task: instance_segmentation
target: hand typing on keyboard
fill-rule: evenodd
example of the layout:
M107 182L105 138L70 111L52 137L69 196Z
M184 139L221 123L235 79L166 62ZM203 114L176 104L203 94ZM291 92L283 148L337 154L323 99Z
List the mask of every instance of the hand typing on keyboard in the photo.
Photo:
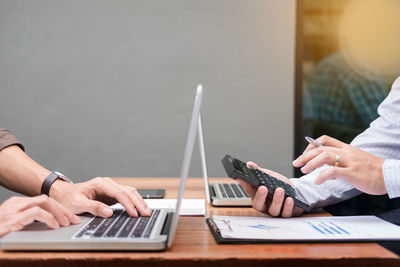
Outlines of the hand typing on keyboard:
M78 217L71 212L56 201L44 195L33 197L19 197L15 196L3 202L0 206L0 213L1 217L0 224L0 237L12 231L17 231L22 229L34 221L39 221L47 225L51 229L56 229L62 226L67 226L71 224L77 224L80 222Z
M258 187L258 189L247 183L242 180L238 180L247 193L249 194L252 200L252 204L253 208L260 212L268 214L275 217L280 215L284 217L298 216L303 213L303 209L294 206L293 198L290 197L284 198L285 194L284 190L280 187L276 188L273 196L268 196L268 190L266 186L262 186ZM254 162L248 162L247 167L252 169L256 169L263 172L284 182L293 186L292 182L286 177L276 172L267 169L261 168Z
M55 199L76 214L87 212L100 217L111 217L113 213L112 209L108 205L116 204L118 202L122 204L130 216L134 217L151 215L151 210L140 195L135 188L119 184L107 177L98 177L83 183L78 183L72 184L57 180L50 189L50 197Z

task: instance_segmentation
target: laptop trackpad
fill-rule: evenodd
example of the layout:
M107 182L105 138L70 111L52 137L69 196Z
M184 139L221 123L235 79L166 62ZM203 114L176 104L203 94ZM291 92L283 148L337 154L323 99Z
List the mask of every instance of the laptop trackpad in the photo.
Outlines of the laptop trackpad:
M80 229L94 216L91 215L89 216L79 216L81 223L76 225L72 225L64 227L60 227L59 229L54 230L50 228L45 224L37 221L27 226L23 229L19 231L10 233L6 235L3 239L18 240L56 240L61 238L65 238L69 239Z

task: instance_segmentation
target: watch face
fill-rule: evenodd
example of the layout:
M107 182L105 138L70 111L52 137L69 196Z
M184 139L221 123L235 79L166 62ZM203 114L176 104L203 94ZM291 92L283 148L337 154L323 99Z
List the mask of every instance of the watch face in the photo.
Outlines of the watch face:
M65 175L64 175L61 173L57 171L54 171L54 173L58 175L60 178L64 179Z
M55 174L58 175L58 178L65 181L72 183L74 183L70 180L72 179L70 179L63 174L57 171L54 171Z

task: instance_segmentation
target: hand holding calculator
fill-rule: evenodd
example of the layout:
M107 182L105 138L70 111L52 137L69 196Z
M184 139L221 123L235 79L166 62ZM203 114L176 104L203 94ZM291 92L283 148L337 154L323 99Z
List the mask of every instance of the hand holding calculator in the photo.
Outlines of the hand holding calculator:
M263 185L268 188L268 196L272 196L276 188L281 187L285 192L285 197L292 197L294 201L294 205L306 211L310 211L311 206L299 199L293 187L289 184L284 182L261 171L260 170L248 168L245 163L237 159L230 156L231 155L227 155L223 158L222 163L229 177L233 179L239 179L244 181L252 185L257 188Z

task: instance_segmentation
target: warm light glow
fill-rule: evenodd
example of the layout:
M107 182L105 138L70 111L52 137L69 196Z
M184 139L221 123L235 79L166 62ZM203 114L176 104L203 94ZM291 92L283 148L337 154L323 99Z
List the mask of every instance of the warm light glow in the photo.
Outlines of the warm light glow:
M340 45L351 65L360 73L370 72L387 77L396 76L400 75L400 0L353 0L346 9L341 20L339 30Z

